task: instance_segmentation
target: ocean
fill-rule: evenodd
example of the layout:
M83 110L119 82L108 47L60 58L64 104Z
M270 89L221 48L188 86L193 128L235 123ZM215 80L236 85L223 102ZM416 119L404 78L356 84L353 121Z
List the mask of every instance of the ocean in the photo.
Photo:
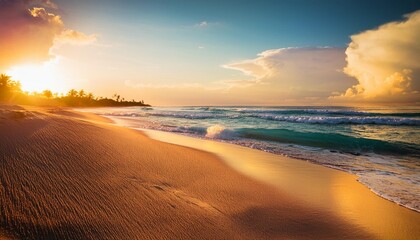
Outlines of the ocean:
M122 125L139 129L143 128L177 133L195 137L227 142L298 159L309 161L329 167L345 171L359 176L358 181L365 185L378 195L411 209L420 212L420 108L362 108L340 107L129 107L127 108L99 108L84 110L112 118Z

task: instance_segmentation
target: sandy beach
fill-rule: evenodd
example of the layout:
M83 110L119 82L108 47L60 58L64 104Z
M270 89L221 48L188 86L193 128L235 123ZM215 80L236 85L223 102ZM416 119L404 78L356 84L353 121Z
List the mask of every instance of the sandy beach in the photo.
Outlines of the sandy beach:
M327 0L271 1L128 0L122 1L0 0L0 240L19 239L39 240L206 239L363 240L420 240L420 1L408 0L335 1Z
M212 153L151 139L142 132L113 125L109 119L86 113L81 113L59 108L33 108L17 106L0 106L0 223L0 239L218 239L381 239L385 236L371 230L390 227L386 219L374 219L372 229L363 224L375 212L356 215L348 215L342 212L353 208L339 208L335 203L345 201L357 201L350 196L343 196L340 201L331 200L333 209L324 207L333 196L327 194L315 204L307 204L315 201L309 196L318 196L310 191L311 186L302 187L300 196L288 189L300 187L298 182L293 185L292 176L283 175L284 183L277 186L270 185L264 179L247 175ZM394 204L394 214L402 214L411 231L401 232L400 239L415 239L418 233L419 214ZM367 203L381 204L387 202L367 190L361 190L356 187L357 199L367 199ZM328 180L336 171L305 162L304 170L315 168L321 169L320 179ZM346 175L340 183L342 188L357 186L356 178ZM316 180L313 188L322 189L330 185ZM308 173L304 183L310 181L312 175ZM347 216L355 216L361 219L351 219Z
M214 153L232 168L245 175L258 180L276 188L287 195L292 196L298 201L322 211L332 212L349 222L360 227L379 239L417 239L420 234L420 228L418 224L420 220L420 214L381 197L358 181L358 176L334 169L329 168L306 161L282 156L223 142L211 141L165 132L143 129L146 134L154 139Z

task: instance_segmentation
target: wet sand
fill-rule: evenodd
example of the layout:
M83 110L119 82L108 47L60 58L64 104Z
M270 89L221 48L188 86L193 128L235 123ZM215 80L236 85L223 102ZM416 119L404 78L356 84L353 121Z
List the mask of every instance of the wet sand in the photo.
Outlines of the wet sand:
M293 159L232 144L198 139L171 133L149 130L141 130L151 137L158 140L177 144L215 153L231 167L241 173L277 188L282 192L299 199L300 202L324 211L332 212L349 222L362 228L378 239L420 239L420 213L414 211L398 205L378 196L356 180L357 176L311 163L303 160Z

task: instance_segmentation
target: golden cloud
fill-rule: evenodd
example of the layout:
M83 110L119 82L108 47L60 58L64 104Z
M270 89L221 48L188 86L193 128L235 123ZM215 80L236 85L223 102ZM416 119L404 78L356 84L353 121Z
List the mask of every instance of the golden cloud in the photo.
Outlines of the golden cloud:
M66 29L61 17L51 12L50 9L54 9L58 7L50 0L37 1L19 0L4 0L0 2L0 31L1 35L0 40L0 71L5 70L14 65L46 61L51 58L51 50L56 44L61 43L92 42L96 39L95 35L86 36L82 33L72 30Z
M405 21L387 23L374 30L369 30L356 35L350 36L352 41L349 45L346 51L347 59L347 65L344 69L344 72L358 80L358 84L354 85L339 96L333 97L334 99L379 102L409 102L413 103L420 102L420 10L406 16Z
M286 99L303 102L308 98L326 102L329 96L334 92L340 91L349 87L354 84L353 80L340 70L345 66L345 54L343 48L317 47L319 48L290 48L272 49L259 53L257 58L240 61L224 65L223 67L243 72L249 79L237 79L224 81L234 91L246 87L252 87L253 91L259 91L264 97L274 101L273 104L281 104ZM305 104L312 104L311 101Z
M66 43L75 44L89 44L94 42L98 39L96 34L87 35L81 32L75 30L67 29L63 31L62 31L60 35L56 36L55 40L56 44L62 44Z

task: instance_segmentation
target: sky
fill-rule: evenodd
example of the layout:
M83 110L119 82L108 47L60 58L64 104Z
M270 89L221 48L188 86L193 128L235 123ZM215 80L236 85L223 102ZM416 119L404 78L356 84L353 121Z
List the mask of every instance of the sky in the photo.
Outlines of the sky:
M5 72L21 82L25 91L41 91L45 89L66 93L70 88L81 89L102 96L112 96L115 92L129 99L143 100L153 105L340 105L391 104L420 105L420 2L412 0L383 1L299 0L267 1L172 1L48 0L0 0L0 72Z

